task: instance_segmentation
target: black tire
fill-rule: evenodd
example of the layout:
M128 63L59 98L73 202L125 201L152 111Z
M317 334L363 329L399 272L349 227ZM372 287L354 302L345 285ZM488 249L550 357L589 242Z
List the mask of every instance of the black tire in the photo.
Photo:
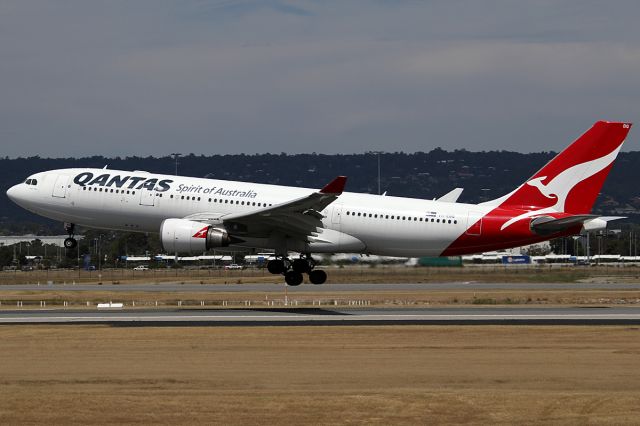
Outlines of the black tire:
M293 270L289 271L285 274L285 280L288 286L297 286L301 284L303 280L303 275L300 273Z
M292 269L297 272L303 274L301 273L306 273L310 271L311 267L309 263L306 259L300 258L299 259L295 259L292 264Z
M270 273L273 274L281 274L285 272L285 267L284 262L280 259L273 259L275 260L270 260L267 264L267 268Z
M309 280L312 284L319 285L325 283L327 279L327 275L325 271L321 270L312 270L309 274Z
M64 240L64 247L67 249L73 249L77 247L77 240L73 238L69 237Z

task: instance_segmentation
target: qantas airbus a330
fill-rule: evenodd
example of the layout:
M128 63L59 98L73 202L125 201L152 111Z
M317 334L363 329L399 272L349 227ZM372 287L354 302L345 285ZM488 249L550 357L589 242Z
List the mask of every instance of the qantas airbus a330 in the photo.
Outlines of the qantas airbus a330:
M78 244L73 237L75 225L124 231L159 232L163 248L171 253L200 253L211 248L240 247L275 250L276 257L267 264L270 273L284 275L287 285L300 285L305 273L312 284L323 284L327 273L315 267L310 253L362 253L393 256L440 256L459 255L520 246L606 227L607 218L590 214L594 202L631 127L629 123L599 121L522 185L503 197L479 204L455 203L459 192L455 191L439 200L428 200L343 192L347 177L339 176L319 190L280 186L103 169L62 169L37 173L7 191L8 197L27 210L52 219L63 221L69 237L64 243L70 250ZM300 258L290 259L289 251L301 253Z

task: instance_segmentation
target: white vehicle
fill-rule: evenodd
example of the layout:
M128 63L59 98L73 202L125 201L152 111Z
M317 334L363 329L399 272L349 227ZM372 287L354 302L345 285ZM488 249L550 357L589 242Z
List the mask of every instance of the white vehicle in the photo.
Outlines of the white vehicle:
M494 200L478 204L456 203L460 190L456 189L438 200L428 200L343 192L347 178L341 175L319 190L302 188L103 169L62 169L37 173L6 191L9 198L29 211L64 222L69 236L64 245L72 249L77 243L73 237L75 224L91 227L127 231L158 232L166 252L199 253L209 249L231 246L275 250L275 257L267 265L270 273L283 274L288 285L299 285L306 273L311 283L320 284L326 281L326 273L315 267L311 253L354 253L406 257L461 255L527 245L558 237L573 235L585 230L604 229L609 218L590 214L594 201L631 127L629 123L600 121L529 179L507 195ZM299 258L290 259L289 251L302 253Z
M229 270L242 270L243 268L243 266L236 264L228 264L230 265L225 265L224 269Z
M148 267L143 265L140 265L133 268L134 271L147 271L149 269Z

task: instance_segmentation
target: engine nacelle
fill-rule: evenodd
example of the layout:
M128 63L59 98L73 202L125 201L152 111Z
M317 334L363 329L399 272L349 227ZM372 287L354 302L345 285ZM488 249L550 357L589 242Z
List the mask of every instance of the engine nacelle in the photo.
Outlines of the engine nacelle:
M225 229L216 228L204 223L182 219L167 219L162 222L160 230L160 237L161 243L165 251L172 253L178 252L183 253L201 253L212 248L223 247L227 247L230 243L230 237Z

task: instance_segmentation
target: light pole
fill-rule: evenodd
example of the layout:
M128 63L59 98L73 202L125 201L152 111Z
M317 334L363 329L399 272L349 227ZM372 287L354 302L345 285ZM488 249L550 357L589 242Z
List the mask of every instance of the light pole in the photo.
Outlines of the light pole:
M178 157L182 156L181 155L180 153L172 153L169 155L172 155L174 157L175 161L175 174L177 177L178 173Z
M379 150L377 153L377 160L378 182L378 195L382 194L381 193L381 169L380 165L381 153Z
M377 156L377 177L378 195L381 195L381 151L373 151L370 153L378 155Z

